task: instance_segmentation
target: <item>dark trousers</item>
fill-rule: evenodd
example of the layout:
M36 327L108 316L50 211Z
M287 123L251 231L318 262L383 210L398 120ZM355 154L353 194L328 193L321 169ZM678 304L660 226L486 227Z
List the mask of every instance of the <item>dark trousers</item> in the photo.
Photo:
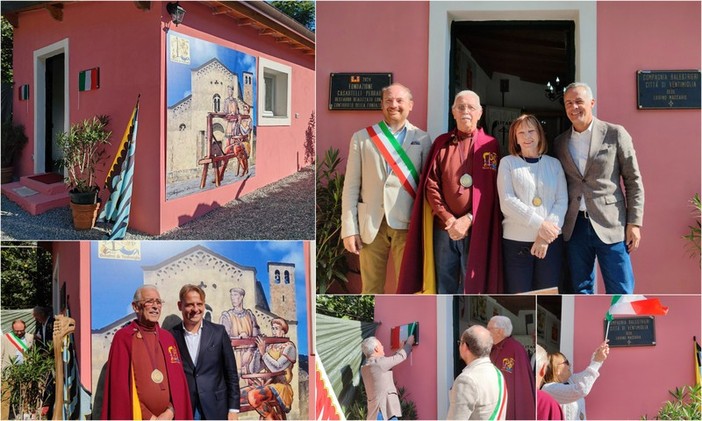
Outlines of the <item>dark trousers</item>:
M436 223L433 232L433 241L436 282L439 294L463 294L466 275L466 270L470 239L470 234L465 238L461 240L452 240L447 231L441 228L437 228Z
M544 259L539 259L531 254L531 248L534 242L525 242L503 239L503 263L505 286L505 293L512 294L553 287L557 287L561 273L561 265L565 246L561 235L549 245Z

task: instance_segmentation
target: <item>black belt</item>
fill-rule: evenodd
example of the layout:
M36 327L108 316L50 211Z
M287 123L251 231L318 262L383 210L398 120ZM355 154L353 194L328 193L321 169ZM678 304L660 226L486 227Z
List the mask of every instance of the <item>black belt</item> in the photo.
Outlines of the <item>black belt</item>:
M579 211L578 214L578 216L583 218L585 219L589 219L589 213L586 211Z

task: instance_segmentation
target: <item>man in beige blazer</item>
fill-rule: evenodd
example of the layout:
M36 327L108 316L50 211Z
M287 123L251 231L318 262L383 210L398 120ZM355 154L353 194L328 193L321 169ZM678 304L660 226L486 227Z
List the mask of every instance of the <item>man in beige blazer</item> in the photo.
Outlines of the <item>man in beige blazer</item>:
M401 405L393 376L392 368L404 361L410 353L415 339L411 334L407 339L403 347L390 357L385 357L384 348L377 338L373 337L366 338L362 344L362 351L367 360L361 368L361 374L367 397L367 420L388 419L396 419L402 416Z
M401 84L396 83L382 89L382 108L383 120L377 124L356 132L351 139L342 198L341 234L345 247L349 252L360 255L360 264L363 294L384 293L388 255L392 253L396 280L399 274L411 211L420 174L431 144L428 134L411 124L407 118L413 106L412 95L409 89Z
M16 363L22 363L24 354L33 344L33 337L30 335L26 335L26 323L21 319L15 319L12 324L12 332L2 334L1 355L1 368L3 370L11 364L12 359L16 359ZM0 419L10 419L10 393L3 393L0 415ZM3 384L2 390L7 390L7 385Z
M474 325L464 331L459 342L459 353L466 366L456 378L450 390L449 397L449 408L446 418L448 420L506 420L508 396L507 386L503 374L490 360L490 353L493 343L490 332L485 328L479 325Z
M568 185L569 203L562 232L567 245L568 258L571 275L571 285L564 285L563 293L594 293L595 273L595 256L599 263L607 294L630 294L634 292L634 277L629 253L638 249L641 237L640 228L643 222L644 190L631 135L621 126L594 119L592 112L595 102L591 89L586 83L576 82L567 86L564 95L565 111L574 126L555 139L555 153L563 167Z

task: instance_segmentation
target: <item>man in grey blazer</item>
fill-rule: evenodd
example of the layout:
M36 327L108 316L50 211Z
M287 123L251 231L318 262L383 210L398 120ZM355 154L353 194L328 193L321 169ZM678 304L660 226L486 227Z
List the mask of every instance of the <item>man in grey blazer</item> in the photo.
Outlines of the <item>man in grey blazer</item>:
M595 271L595 256L599 263L607 294L630 294L634 292L634 277L629 253L638 249L641 237L640 228L643 222L644 190L631 135L621 126L594 119L592 112L595 102L591 89L586 83L576 82L567 86L564 95L565 110L573 125L572 129L555 138L555 152L563 167L568 184L569 203L562 232L567 245L568 258L571 275L571 285L565 285L565 293L594 293Z
M180 289L178 307L182 314L183 323L174 326L171 330L183 359L183 368L187 379L193 410L194 419L223 420L237 420L240 406L240 389L235 358L229 337L224 327L204 319L205 309L205 293L200 287L188 284Z
M396 83L382 89L382 109L383 121L356 132L351 139L342 198L341 233L345 247L349 252L360 255L360 264L363 294L375 294L384 292L388 256L392 253L396 280L399 274L410 216L420 174L431 144L428 134L411 124L407 118L413 106L411 91L401 84Z
M362 351L367 360L361 368L361 374L367 397L367 420L388 419L396 419L402 416L400 401L393 377L392 368L404 361L410 353L415 340L414 336L410 334L403 347L390 357L385 356L384 347L377 338L373 337L366 338L362 343Z

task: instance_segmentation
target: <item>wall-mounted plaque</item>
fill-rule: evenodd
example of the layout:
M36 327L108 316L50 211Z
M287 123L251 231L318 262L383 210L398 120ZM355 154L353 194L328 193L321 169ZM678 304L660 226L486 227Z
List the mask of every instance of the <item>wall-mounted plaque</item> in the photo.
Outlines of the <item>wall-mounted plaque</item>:
M380 110L382 99L382 88L388 86L392 83L392 73L332 73L330 76L330 91L329 110Z
M655 335L654 316L646 316L644 317L626 317L613 319L610 324L608 338L610 347L652 346L656 344ZM604 332L606 332L607 326L607 322L605 319L604 324Z
M637 75L637 98L638 109L700 109L701 105L700 82L700 70L638 70Z

